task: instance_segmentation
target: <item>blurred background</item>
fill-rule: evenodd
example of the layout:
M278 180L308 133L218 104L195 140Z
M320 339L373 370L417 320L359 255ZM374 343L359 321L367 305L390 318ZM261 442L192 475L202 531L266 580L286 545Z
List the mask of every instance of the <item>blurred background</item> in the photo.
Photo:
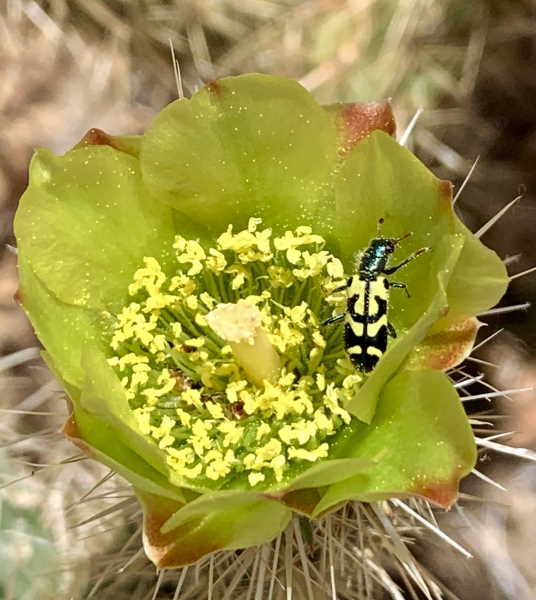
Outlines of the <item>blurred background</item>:
M122 484L109 482L116 502L110 505L105 483L90 503L78 501L108 470L80 459L74 446L53 441L66 410L57 386L38 358L37 344L26 319L13 300L17 288L12 218L26 182L28 162L35 147L45 146L60 154L79 141L90 127L98 127L112 134L141 132L161 107L178 96L169 45L174 48L186 96L216 77L256 71L295 77L322 102L391 99L401 133L419 109L423 110L407 145L440 177L452 180L458 190L478 156L480 160L456 205L466 224L475 232L520 193L523 197L482 238L507 261L512 275L536 265L536 204L534 194L536 151L536 0L453 0L0 0L0 406L4 408L0 422L0 597L16 600L48 598L52 586L55 598L112 597L94 589L96 556L113 547L129 520L136 524L139 514L126 495L119 517L109 508L121 502ZM477 557L471 562L426 540L418 551L460 599L536 599L536 465L523 457L482 452L478 469L504 486L507 492L473 477L466 482L461 508L444 518L442 524ZM485 372L489 383L502 389L526 388L536 384L536 311L531 309L488 315L481 339L503 328L501 333L477 350L471 372ZM501 397L474 409L487 412L499 431L516 432L500 441L536 451L536 405L534 391ZM536 299L536 274L514 279L502 305L517 305ZM86 534L69 527L99 513L105 518L89 522ZM43 464L56 465L35 477Z

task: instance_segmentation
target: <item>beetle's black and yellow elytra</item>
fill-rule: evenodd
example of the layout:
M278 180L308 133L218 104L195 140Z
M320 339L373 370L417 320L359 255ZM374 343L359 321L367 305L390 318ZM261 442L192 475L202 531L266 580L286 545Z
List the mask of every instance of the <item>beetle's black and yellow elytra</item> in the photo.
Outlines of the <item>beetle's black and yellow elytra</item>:
M347 291L347 310L344 316L344 342L346 351L350 359L356 368L368 372L374 368L387 347L388 335L388 317L389 283L386 277L379 276L372 280L364 279L359 276L353 276L348 280Z
M429 248L422 248L394 267L388 267L389 257L395 250L398 243L412 234L407 234L400 238L391 238L377 237L372 240L357 263L357 272L348 279L345 285L333 292L346 290L347 302L346 312L326 320L324 324L334 323L344 319L344 343L346 351L353 365L362 372L372 371L386 350L389 336L396 337L395 329L388 319L389 299L390 287L401 288L407 291L405 283L388 281L387 276L392 274L420 255L429 250Z

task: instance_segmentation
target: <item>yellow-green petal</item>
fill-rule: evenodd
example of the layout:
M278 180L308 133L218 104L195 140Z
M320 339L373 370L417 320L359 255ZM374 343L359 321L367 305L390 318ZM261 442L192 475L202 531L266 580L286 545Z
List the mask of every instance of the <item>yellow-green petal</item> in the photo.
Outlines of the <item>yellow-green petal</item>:
M200 558L215 551L239 549L261 544L271 540L286 527L291 517L291 511L279 502L266 498L259 494L239 492L221 492L205 495L182 507L178 503L138 490L137 494L144 509L144 547L149 558L160 568L175 568L196 562Z
M316 487L322 487L347 478L351 474L355 474L366 471L373 466L372 461L362 458L336 458L322 461L314 465L293 479L290 484L285 486L281 492L277 491L270 491L270 495L276 497L283 496L292 491Z
M83 353L82 363L86 376L81 392L79 403L82 409L89 414L102 420L107 423L115 429L121 442L138 454L155 469L167 477L169 471L163 455L159 450L156 444L143 435L126 398L125 391L111 367L109 367L103 354L94 348L86 348Z
M174 233L172 210L150 196L141 184L137 159L109 146L91 146L73 150L62 156L56 156L45 150L38 151L32 160L29 186L21 200L15 223L16 237L25 261L45 286L51 290L60 301L86 308L115 310L122 306L128 284L145 255L157 257L165 264Z
M315 514L319 515L340 503L349 500L373 501L382 499L415 495L426 498L440 506L449 507L456 499L459 480L470 472L476 460L476 448L471 429L456 391L446 375L440 371L425 370L421 371L401 371L383 388L377 412L371 425L355 424L355 431L340 452L346 456L357 456L375 461L375 467L361 474L330 486L315 510Z
M506 291L509 281L506 267L496 253L482 244L459 220L456 225L457 231L465 236L465 244L455 269L449 282L447 292L449 300L449 314L450 318L473 316L485 311L497 304Z
M73 386L81 387L85 375L81 364L82 350L88 344L94 344L99 336L96 324L98 317L96 312L65 303L57 299L43 284L35 274L21 249L19 253L19 261L18 265L20 285L18 297L23 307L31 319L36 333L41 342L47 350L49 362L61 380Z
M119 432L102 419L91 414L75 404L73 415L67 422L64 428L64 432L69 439L86 453L90 457L108 466L123 477L138 489L184 503L186 500L180 488L171 485L164 476L145 461L136 453L131 450L120 438Z
M423 369L428 368L440 370L447 370L460 364L468 357L472 350L477 333L482 324L475 317L454 319L444 318L436 322L422 342L415 346L409 356L405 368L412 369Z
M330 199L331 173L337 159L337 134L334 120L298 82L260 73L220 79L204 87L190 99L176 100L160 113L144 136L140 155L144 180L148 187L178 210L220 234L231 222L237 230L244 228L251 216L264 218L266 225L283 229L312 224L318 232L334 234L330 225L333 213Z

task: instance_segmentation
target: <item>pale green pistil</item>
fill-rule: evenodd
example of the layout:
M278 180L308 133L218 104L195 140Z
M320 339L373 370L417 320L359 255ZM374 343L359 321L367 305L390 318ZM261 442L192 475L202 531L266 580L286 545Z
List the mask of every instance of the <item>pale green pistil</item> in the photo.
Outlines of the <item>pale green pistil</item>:
M262 327L262 314L256 306L241 299L238 303L222 304L205 316L210 327L224 340L229 343L236 361L244 371L250 381L260 386L266 381L273 383L278 380L281 370L281 362L278 354L273 347L267 334Z

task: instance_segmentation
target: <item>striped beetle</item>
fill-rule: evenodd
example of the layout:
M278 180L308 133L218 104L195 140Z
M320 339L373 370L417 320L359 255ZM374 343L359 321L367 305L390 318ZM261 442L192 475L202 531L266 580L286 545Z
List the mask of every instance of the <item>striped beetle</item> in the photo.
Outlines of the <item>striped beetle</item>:
M344 285L332 291L331 293L346 291L347 308L346 312L332 317L323 322L322 325L332 324L344 320L344 343L347 354L355 367L364 372L372 371L387 348L388 336L396 338L396 331L388 319L389 288L400 288L405 290L409 299L410 295L405 283L390 281L387 277L430 249L425 247L413 253L396 266L388 267L388 259L401 241L410 237L413 233L408 233L399 238L387 238L379 235L383 219L379 220L377 236L371 240L369 245L356 263L357 273L351 276Z

